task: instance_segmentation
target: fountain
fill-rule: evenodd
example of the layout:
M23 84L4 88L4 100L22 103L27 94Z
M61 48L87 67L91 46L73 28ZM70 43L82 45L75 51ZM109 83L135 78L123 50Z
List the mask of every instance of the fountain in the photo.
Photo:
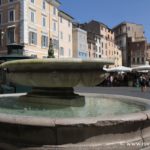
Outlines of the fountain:
M92 60L70 59L31 59L29 60L20 60L7 62L1 65L1 68L6 70L8 80L15 83L32 87L32 91L26 94L18 94L0 95L0 149L9 150L70 150L84 150L115 149L119 150L132 148L137 149L141 149L144 147L149 146L150 138L150 109L149 111L150 102L145 99L114 95L82 93L74 93L73 87L78 86L93 86L102 82L105 76L105 73L102 69L104 65L112 64L111 60L98 59Z

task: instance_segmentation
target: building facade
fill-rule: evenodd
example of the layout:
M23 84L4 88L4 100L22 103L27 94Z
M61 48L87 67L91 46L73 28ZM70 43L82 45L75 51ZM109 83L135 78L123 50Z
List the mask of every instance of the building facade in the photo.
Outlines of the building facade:
M21 39L20 33L19 35L21 29L20 26L20 19L21 15L20 10L20 2L16 1L12 1L3 0L0 4L0 55L4 55L10 52L7 51L7 45L13 44L16 43L20 43L20 37Z
M146 56L146 61L150 62L150 43L147 43Z
M62 11L59 11L59 52L58 57L61 58L65 58L69 57L68 58L73 56L72 50L73 52L73 47L72 38L73 40L72 33L72 24L73 18L69 15Z
M60 4L58 1L34 0L23 0L25 1L20 1L20 12L22 13L21 18L21 22L20 29L21 27L20 33L21 37L20 42L24 46L23 50L23 54L29 56L31 56L39 58L47 57L48 53L49 42L50 38L54 41L53 42L54 53L57 58L59 47L58 40L59 42L58 33L58 8Z
M76 58L86 59L89 58L89 55L87 43L87 33L86 31L81 29L81 28L78 27L80 26L74 25L73 30L73 57Z
M2 0L0 6L0 35L1 39L0 44L0 54L2 55L15 53L23 55L36 57L39 58L46 58L48 54L49 42L51 38L53 42L54 53L55 57L72 57L72 21L71 23L72 18L64 13L59 11L60 2L57 0L10 0L6 1ZM65 31L64 35L64 39L60 39L60 32L64 32ZM60 56L62 48L64 48L64 56ZM60 23L60 18L63 18L63 23Z
M123 65L126 66L133 66L146 63L145 62L145 57L146 43L146 39L144 35L144 27L141 25L133 23L124 22L120 24L113 28L113 30L115 34L115 43L119 46L122 51L122 57Z
M118 66L122 65L122 61L121 63L122 58L122 54L118 46L115 44L114 39L114 32L104 24L100 22L93 20L88 23L80 24L81 28L87 31L88 41L87 39L88 44L89 56L91 58L101 58L114 59L115 61L115 62L114 66ZM116 55L118 55L117 58L116 60Z

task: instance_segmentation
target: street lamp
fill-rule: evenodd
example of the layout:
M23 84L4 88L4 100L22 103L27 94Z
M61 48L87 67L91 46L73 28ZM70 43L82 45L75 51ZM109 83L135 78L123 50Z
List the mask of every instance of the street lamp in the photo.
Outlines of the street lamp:
M1 45L3 48L3 44L4 42L3 43L4 37L4 33L5 35L4 31L1 31Z

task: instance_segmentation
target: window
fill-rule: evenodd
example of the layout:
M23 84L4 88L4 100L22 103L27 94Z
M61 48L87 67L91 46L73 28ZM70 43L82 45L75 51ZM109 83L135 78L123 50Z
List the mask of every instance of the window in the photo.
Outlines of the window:
M45 27L46 27L46 17L44 16L42 16L42 26Z
M61 16L60 18L60 23L64 22L63 21L63 18Z
M135 59L134 57L132 61L133 63L134 65L135 63Z
M2 13L0 13L0 26L2 23Z
M45 10L46 8L46 4L45 0L43 0L42 5L42 9Z
M43 48L48 47L48 37L44 35L42 35L42 46Z
M137 64L138 64L140 63L139 59L140 60L138 56L137 60Z
M59 40L55 39L53 39L53 47L54 49L58 49L59 51Z
M101 48L99 46L99 54L101 52Z
M88 46L89 49L91 49L91 43L89 43Z
M60 32L60 38L63 39L63 32Z
M53 15L56 15L56 7L53 7Z
M8 44L15 43L15 28L9 28L7 31L7 40Z
M142 57L142 63L144 63L144 57Z
M57 31L56 23L57 22L53 21L53 31Z
M71 49L68 49L68 55L71 56Z
M68 41L71 42L71 35L69 33L68 37Z
M71 25L70 21L68 21L68 27L72 26Z
M30 0L30 2L34 4L35 2L35 0Z
M127 30L130 31L130 27L127 27Z
M13 2L15 0L9 0L9 2Z
M60 55L63 56L64 54L64 48L62 47L60 47Z
M2 45L3 35L2 34L2 30L0 30L0 48Z
M31 10L30 13L30 20L33 24L35 21L35 11Z
M8 13L8 21L10 22L15 21L15 10L9 10Z
M32 44L36 45L37 43L37 33L30 31L29 34L29 43Z

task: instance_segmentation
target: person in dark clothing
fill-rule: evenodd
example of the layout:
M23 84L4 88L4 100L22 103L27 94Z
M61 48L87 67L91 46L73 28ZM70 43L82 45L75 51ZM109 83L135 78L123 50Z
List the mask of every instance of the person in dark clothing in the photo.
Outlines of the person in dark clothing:
M140 76L140 80L141 92L147 91L146 90L146 79L144 75L142 75Z

